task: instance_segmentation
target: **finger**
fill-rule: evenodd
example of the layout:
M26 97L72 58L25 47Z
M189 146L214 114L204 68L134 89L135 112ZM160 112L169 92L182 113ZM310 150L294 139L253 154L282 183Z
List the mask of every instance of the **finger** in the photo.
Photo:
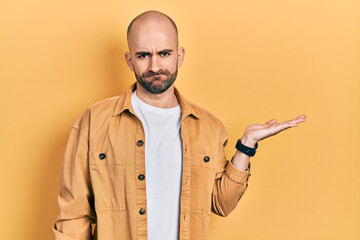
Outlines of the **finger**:
M296 118L292 120L291 119L290 123L300 123L305 121L305 118Z
M277 120L275 119L273 119L269 121L265 124L271 125L277 123Z
M284 123L283 126L285 128L297 126L297 122L289 121L288 121Z
M292 127L296 127L297 125L297 123L292 123L289 121L284 121L274 126L273 133L276 134L284 130Z
M304 114L300 115L294 119L299 120L300 120L304 121L306 117L306 115Z
M304 114L300 115L298 117L304 118L308 117Z
M299 115L299 116L291 120L286 121L286 122L293 123L300 123L305 121L306 115Z

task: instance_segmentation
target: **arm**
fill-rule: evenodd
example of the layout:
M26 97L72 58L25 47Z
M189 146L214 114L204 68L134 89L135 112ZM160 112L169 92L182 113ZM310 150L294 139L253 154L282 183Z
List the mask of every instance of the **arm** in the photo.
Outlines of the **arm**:
M94 201L89 174L88 159L88 138L81 134L78 128L73 127L70 134L60 172L59 183L60 181L60 191L58 197L58 203L59 211L53 230L56 240L89 240L92 238L91 233L91 223L96 223L96 214L94 210L93 201Z
M226 146L228 138L227 133L225 128L221 122L219 122L220 136L220 141L218 145L218 166L216 172L212 195L212 206L211 211L217 215L225 217L235 208L238 202L244 193L247 187L248 183L248 179L250 175L250 165L249 161L247 167L243 170L238 169L232 162L226 159L224 147Z
M221 139L219 146L219 161L218 168L216 173L212 196L212 212L221 216L227 216L235 207L247 188L248 177L250 176L250 157L247 155L237 150L231 161L229 163L226 159L224 151L227 141L227 134L224 126L220 122L220 138ZM242 144L252 148L254 147L255 143L266 138L274 135L286 129L297 126L297 124L305 121L305 115L301 115L296 118L278 123L276 119L272 119L265 124L254 124L247 127L241 139Z

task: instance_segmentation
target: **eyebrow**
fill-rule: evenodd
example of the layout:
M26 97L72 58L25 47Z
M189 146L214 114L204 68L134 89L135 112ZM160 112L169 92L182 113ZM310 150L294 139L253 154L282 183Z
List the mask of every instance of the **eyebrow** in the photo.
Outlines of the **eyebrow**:
M140 52L136 52L135 55L150 55L150 52L146 51L138 51ZM170 53L168 52L173 52L173 50L171 49L165 49L160 51L157 53L161 53L165 52Z
M159 51L160 52L173 52L173 50L171 49L166 49Z

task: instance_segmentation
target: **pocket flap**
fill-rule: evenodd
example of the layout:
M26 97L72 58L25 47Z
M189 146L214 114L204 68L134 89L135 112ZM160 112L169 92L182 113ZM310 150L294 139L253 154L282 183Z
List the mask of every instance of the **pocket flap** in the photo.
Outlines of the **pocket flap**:
M192 160L191 160L193 165L196 165L208 168L212 168L213 169L217 168L217 160L214 154L210 153L193 153L192 156Z
M89 164L92 165L120 165L121 163L121 154L117 151L90 151L89 154Z

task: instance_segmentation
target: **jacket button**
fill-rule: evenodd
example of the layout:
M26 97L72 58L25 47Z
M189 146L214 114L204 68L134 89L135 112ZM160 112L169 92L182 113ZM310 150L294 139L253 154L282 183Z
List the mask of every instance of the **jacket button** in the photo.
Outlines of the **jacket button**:
M145 176L143 174L139 174L141 175L138 175L138 179L141 181L145 179Z
M205 156L203 160L205 161L203 162L209 162L210 161L210 157L209 156Z
M146 213L146 210L142 208L139 210L139 212L142 216L143 215Z
M100 154L99 155L99 159L102 160L106 158L106 154L102 153Z
M141 140L137 141L137 146L141 147L142 145L143 147L143 142L144 141Z

